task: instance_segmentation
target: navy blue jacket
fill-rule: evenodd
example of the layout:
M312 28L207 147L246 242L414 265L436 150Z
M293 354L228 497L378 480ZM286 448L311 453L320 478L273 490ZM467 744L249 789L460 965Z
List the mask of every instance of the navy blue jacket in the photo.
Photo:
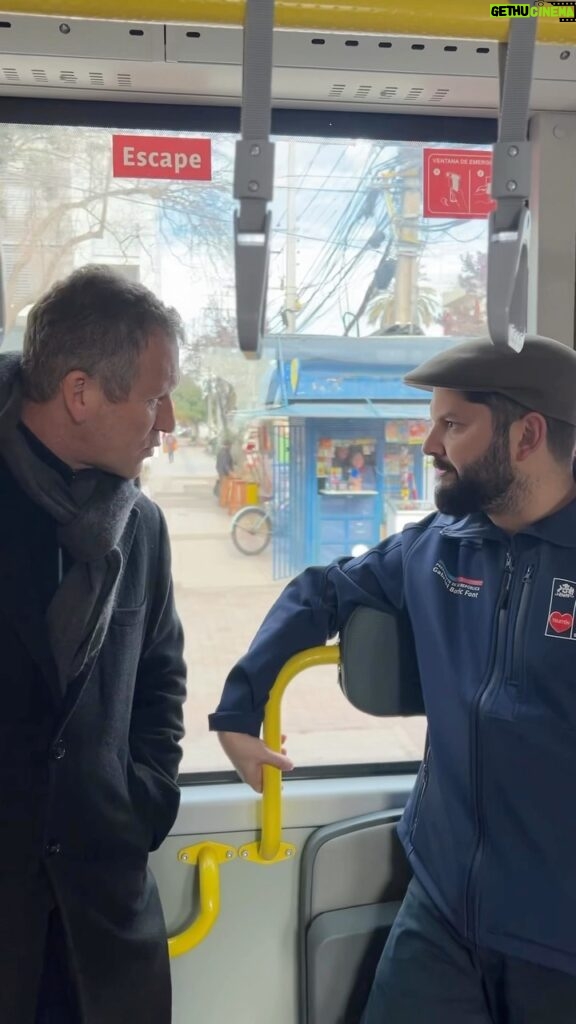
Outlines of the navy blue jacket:
M360 558L342 560L325 568L310 568L289 584L264 621L249 650L229 675L218 710L210 719L211 728L258 734L268 693L281 665L297 651L323 643L341 629L356 605L406 607L413 626L429 728L429 741L418 779L398 830L416 876L459 933L476 944L576 975L576 501L511 538L480 514L459 520L436 514L392 537Z

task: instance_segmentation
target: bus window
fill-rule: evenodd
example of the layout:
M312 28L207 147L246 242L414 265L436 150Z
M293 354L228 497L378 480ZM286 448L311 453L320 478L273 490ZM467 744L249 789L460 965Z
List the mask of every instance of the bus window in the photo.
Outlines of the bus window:
M5 298L3 350L21 348L28 308L53 281L88 261L105 263L152 288L184 317L188 337L181 356L181 381L175 396L177 431L145 466L142 485L165 512L171 536L177 603L185 628L190 677L183 772L221 771L229 766L205 720L217 701L225 677L288 580L306 565L360 552L433 509L433 471L420 451L429 416L425 396L403 384L403 373L441 348L486 331L486 218L459 205L464 179L445 181L446 205L437 213L424 206L424 150L440 149L429 143L339 138L278 138L266 334L260 361L245 361L236 344L232 238L233 133L117 131L102 128L7 124L0 126L4 202L0 211L1 247ZM333 668L315 669L291 686L284 705L290 753L299 766L412 761L422 756L424 720L378 720L355 711L339 691ZM245 507L253 509L233 544L234 516Z

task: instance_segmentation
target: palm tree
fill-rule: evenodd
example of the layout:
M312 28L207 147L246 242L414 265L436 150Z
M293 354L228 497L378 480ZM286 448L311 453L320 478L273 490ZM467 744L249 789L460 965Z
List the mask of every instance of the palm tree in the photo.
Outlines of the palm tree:
M421 327L430 327L433 323L438 321L441 315L441 302L437 292L430 284L423 282L418 285L415 314L416 324ZM378 325L378 329L381 333L394 322L395 295L393 291L388 291L375 296L369 306L367 312L368 324L373 325Z

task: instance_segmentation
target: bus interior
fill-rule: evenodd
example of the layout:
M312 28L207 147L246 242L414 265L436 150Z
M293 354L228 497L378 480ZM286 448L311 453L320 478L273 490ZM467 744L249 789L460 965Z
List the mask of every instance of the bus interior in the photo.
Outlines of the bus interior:
M502 60L513 19L492 16L487 1L447 2L435 10L423 0L349 0L276 0L273 38L269 137L276 146L273 198L262 194L260 212L270 212L266 265L235 259L234 218L241 187L234 192L234 148L241 129L243 86L256 51L244 47L245 4L235 0L5 0L0 16L0 352L20 349L28 308L53 280L86 262L105 262L157 291L186 321L188 340L177 407L177 450L152 458L142 482L167 516L172 544L177 606L185 627L189 680L180 813L171 834L151 859L169 930L175 1023L358 1024L385 939L408 882L408 870L394 832L423 758L426 724L409 632L370 614L351 624L349 635L289 667L264 725L272 745L285 733L297 768L282 780L270 769L262 799L237 779L206 725L228 670L242 654L268 608L290 577L307 565L363 549L433 508L430 467L418 452L428 415L424 399L404 392L399 377L428 354L488 330L489 311L491 180L503 92ZM576 6L574 19L538 18L522 161L530 216L525 314L528 330L575 346L576 216ZM244 505L271 503L270 544L250 558L230 542L231 521ZM214 493L216 452L225 438L231 444L237 487L230 496ZM360 483L350 468L357 452L374 471Z

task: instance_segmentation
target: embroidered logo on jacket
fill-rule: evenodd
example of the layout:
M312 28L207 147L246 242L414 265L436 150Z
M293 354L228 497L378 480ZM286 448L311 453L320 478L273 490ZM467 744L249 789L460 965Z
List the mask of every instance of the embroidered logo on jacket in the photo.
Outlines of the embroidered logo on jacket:
M442 561L438 561L433 568L433 573L437 574L440 578L449 592L457 596L464 596L470 598L477 598L485 581L478 579L473 579L462 576L456 576L449 572L445 565Z
M545 635L558 638L576 640L575 618L576 608L576 582L555 578L552 584L550 603Z

